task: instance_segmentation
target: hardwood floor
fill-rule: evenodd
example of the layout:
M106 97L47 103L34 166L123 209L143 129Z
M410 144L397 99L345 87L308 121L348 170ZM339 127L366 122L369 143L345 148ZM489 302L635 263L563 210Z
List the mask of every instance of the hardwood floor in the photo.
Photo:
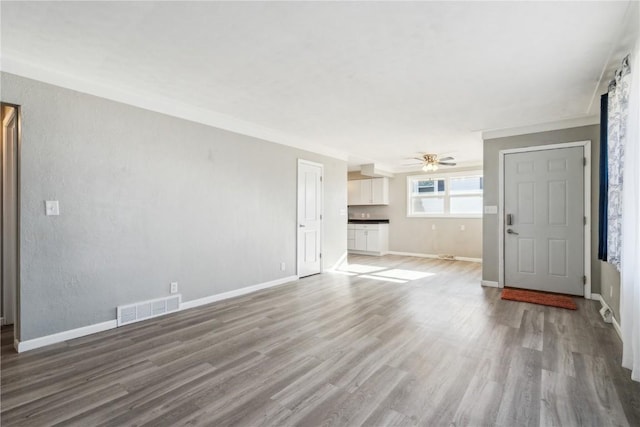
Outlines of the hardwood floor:
M11 330L2 329L1 416L2 426L74 425L79 426L272 425L469 426L490 425L511 426L640 425L640 384L630 381L630 372L620 367L621 344L614 330L599 318L597 302L577 298L578 311L500 300L498 290L479 286L481 264L392 256L379 257L351 256L342 273L327 273L271 289L20 354L13 352Z

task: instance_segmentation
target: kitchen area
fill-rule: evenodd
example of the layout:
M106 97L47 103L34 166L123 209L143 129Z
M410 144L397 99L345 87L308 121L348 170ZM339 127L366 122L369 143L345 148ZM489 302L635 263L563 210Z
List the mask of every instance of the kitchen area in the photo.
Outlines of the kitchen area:
M477 189L462 189L455 194L449 195L449 185L453 185L452 191L463 185L482 186L482 167L478 166L441 170L437 174L418 171L390 174L371 165L361 165L359 170L348 171L348 206L347 245L348 253L361 255L380 256L388 254L480 262L482 254L482 212L411 212L417 208L444 208L477 209L482 203L482 191Z
M378 177L370 178L357 174L358 179L350 179L356 175L351 175L348 184L348 201L349 217L347 230L348 236L347 247L349 253L378 256L385 255L389 250L389 220L386 208L389 204L389 177Z

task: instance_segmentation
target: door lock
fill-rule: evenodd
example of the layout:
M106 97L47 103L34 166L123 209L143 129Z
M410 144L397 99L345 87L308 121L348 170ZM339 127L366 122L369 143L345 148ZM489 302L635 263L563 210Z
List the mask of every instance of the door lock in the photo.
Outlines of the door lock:
M511 229L507 229L506 232L509 234L518 235L520 234L516 232Z
M507 214L506 217L506 225L513 225L513 214Z

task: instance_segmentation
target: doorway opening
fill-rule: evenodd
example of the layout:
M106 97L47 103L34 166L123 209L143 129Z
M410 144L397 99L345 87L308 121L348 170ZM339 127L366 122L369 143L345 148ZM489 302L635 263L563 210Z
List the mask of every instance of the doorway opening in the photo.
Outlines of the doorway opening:
M0 315L3 327L3 333L13 325L13 334L14 342L19 339L20 334L19 327L19 217L19 182L21 123L20 106L6 103L0 103L0 119L2 123L0 159L0 210L1 214L0 227L1 242L0 247Z

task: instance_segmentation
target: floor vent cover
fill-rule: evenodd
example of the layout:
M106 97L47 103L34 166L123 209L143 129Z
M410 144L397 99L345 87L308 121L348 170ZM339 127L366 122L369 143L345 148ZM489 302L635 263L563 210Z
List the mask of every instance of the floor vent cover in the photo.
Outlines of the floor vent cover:
M159 316L172 312L179 311L181 300L181 294L176 294L170 296L117 307L117 325L120 326Z

